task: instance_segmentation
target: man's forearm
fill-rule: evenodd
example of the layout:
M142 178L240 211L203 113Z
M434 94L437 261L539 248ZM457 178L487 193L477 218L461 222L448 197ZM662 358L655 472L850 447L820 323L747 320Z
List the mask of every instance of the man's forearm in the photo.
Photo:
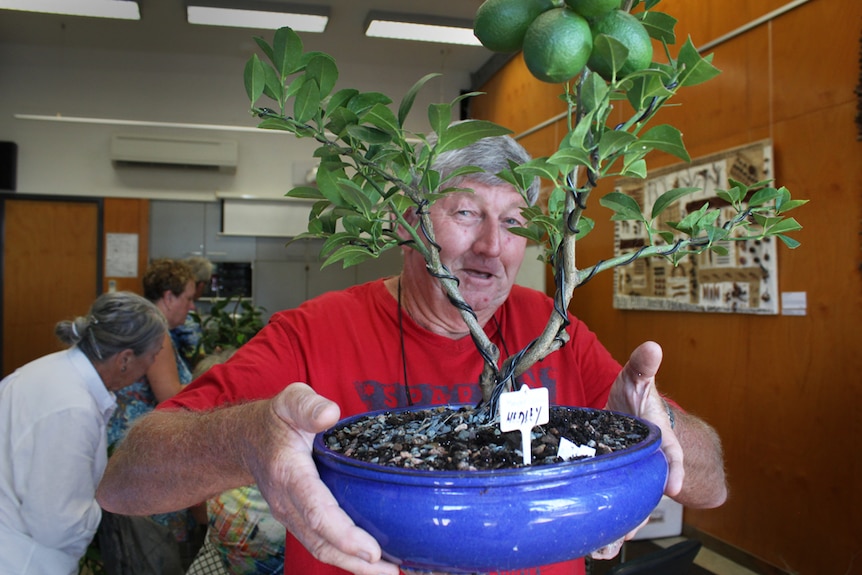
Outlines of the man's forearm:
M261 401L207 412L173 411L155 411L141 418L132 428L109 460L107 468L96 494L99 504L108 511L130 515L146 515L187 508L225 490L254 482L246 463L251 439L261 432L255 428L264 424L271 412L268 402Z
M675 426L674 430L683 449L685 475L682 490L674 499L686 506L697 508L714 508L723 504L727 496L727 490L721 443L718 434L701 419L680 410L674 410Z

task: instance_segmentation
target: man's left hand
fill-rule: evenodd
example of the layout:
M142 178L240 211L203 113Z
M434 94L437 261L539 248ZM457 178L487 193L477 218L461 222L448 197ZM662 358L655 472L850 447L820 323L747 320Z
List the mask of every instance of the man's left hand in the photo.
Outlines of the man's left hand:
M629 414L650 421L660 428L662 435L662 449L668 462L669 470L665 490L666 495L673 497L679 493L682 487L684 478L683 451L675 433L672 429L665 402L657 390L654 379L662 361L662 349L656 342L645 342L635 349L612 386L606 407L610 410Z

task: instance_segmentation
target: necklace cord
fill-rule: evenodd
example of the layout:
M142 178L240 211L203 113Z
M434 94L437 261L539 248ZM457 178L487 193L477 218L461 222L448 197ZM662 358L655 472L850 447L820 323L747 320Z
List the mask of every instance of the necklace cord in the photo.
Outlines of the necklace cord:
M401 354L403 374L403 383L405 390L407 405L412 407L413 403L408 382L407 369L405 339L403 325L402 296L402 289L401 278L399 275L397 286L398 314L399 334L400 338Z

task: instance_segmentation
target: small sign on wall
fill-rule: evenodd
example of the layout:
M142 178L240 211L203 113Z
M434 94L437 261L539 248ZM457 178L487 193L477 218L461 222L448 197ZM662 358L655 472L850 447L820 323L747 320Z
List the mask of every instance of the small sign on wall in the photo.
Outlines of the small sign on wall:
M138 247L139 235L134 233L107 233L105 251L105 276L116 278L133 278L138 276Z
M666 260L658 258L640 259L629 265L615 268L614 307L618 309L638 309L672 311L726 312L763 314L778 314L778 302L776 241L773 237L760 240L741 240L720 242L727 250L727 256L710 251L687 258L676 266ZM661 213L660 220L678 222L707 203L722 210L717 226L736 216L736 211L716 194L716 190L728 190L730 178L748 185L774 178L771 141L765 140L700 159L681 167L674 166L654 171L647 180L627 179L618 181L617 190L633 197L646 213L650 213L654 202L661 194L674 188L697 187L702 191L684 197ZM615 255L633 252L647 244L646 229L638 222L624 221L615 223Z

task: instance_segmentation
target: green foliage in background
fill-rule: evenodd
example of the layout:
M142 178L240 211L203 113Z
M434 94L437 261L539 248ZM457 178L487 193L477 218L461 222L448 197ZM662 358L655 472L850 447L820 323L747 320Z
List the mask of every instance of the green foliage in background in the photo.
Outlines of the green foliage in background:
M221 299L214 302L208 315L202 318L196 311L191 312L193 317L201 326L201 339L198 345L203 354L209 355L230 348L238 348L250 340L263 327L262 312L263 308L254 306L249 300L236 296L231 298Z

